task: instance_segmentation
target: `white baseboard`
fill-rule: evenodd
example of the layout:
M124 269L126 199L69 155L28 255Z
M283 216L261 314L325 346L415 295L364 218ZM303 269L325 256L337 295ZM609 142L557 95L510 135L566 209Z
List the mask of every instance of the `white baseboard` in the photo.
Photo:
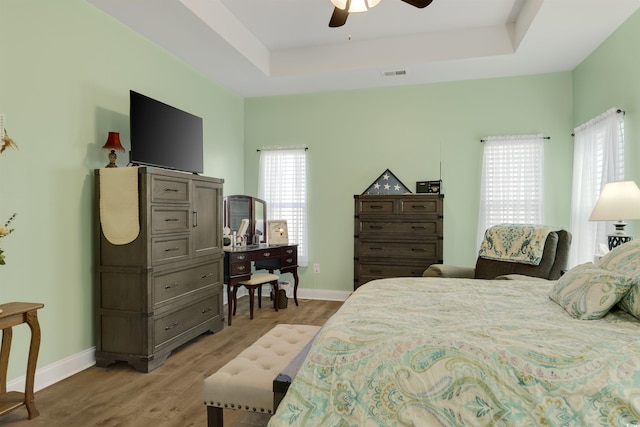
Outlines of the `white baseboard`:
M36 370L34 385L34 389L36 392L95 365L95 346L81 352ZM26 376L22 376L7 383L7 391L15 391L24 392L26 380Z
M351 295L352 291L325 290L319 289L298 288L298 298L301 299L322 300L331 301L344 301ZM291 291L287 293L290 298L293 298L293 291L291 288Z
M34 389L36 392L67 378L90 367L95 365L95 347L90 348L36 370ZM324 290L316 289L298 288L298 298L303 299L337 301L345 301L352 292L348 291ZM7 390L23 392L25 388L26 376L22 376L7 383ZM289 298L293 298L293 287L290 287L287 293ZM238 296L246 295L246 292L239 291ZM225 306L226 304L226 292L225 294Z

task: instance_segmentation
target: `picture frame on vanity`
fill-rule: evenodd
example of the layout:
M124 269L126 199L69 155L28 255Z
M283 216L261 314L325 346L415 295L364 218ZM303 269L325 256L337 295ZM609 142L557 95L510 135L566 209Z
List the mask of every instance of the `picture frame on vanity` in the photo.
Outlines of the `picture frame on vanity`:
M269 245L286 245L289 243L288 236L288 229L286 220L267 220L267 241Z

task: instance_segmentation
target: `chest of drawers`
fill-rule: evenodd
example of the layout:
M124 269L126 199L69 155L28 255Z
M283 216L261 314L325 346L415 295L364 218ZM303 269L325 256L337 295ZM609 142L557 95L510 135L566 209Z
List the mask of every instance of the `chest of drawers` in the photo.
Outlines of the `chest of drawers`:
M409 194L405 195L354 195L355 206L354 211L354 289L371 280L390 277L408 276L419 277L430 264L442 262L443 228L443 195Z
M222 227L222 180L153 168L138 168L138 199L140 234L128 244L113 245L105 237L98 219L96 230L96 366L107 366L118 361L125 361L139 371L148 372L162 364L174 349L207 331L216 332L223 328L223 254L221 233ZM100 172L96 171L96 204L100 198Z

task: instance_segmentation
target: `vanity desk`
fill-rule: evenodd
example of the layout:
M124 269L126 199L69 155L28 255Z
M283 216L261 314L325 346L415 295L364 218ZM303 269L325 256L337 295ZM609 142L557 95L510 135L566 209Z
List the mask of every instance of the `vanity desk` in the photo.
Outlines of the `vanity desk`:
M225 250L224 263L224 282L227 286L228 316L228 325L232 324L232 317L234 300L233 295L235 286L240 282L250 278L252 271L252 263L255 270L267 270L272 273L277 270L283 273L292 273L294 280L294 300L296 305L298 305L297 296L297 290L299 281L297 269L297 244L283 245L277 245L259 244L257 245L249 245Z

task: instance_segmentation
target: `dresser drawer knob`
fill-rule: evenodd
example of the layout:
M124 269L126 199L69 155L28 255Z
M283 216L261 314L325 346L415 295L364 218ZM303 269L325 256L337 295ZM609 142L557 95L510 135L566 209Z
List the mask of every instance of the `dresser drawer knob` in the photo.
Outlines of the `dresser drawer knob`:
M289 258L285 260L285 263L290 264L294 263L293 262L293 258Z
M177 251L181 248L177 247L171 247L173 248L169 248L165 249L165 252Z
M384 249L380 247L371 247L370 250L375 251L381 251Z
M167 331L174 328L180 323L176 322L172 323L174 324L165 327L165 331Z
M370 229L375 230L379 230L383 229L383 226L378 225L374 226L373 225L369 227Z
M412 226L412 229L419 230L423 230L427 228L424 226Z
M176 222L180 220L176 218L168 218L164 220L166 221L164 222Z
M178 189L170 188L165 188L164 191L167 192L176 192L176 194L179 190Z
M426 209L426 206L424 205L412 205L412 209Z
M382 270L370 269L370 271L369 269L370 273L375 274L382 274Z
M286 252L289 254L292 254L293 252L293 250L292 249L288 249Z
M370 208L373 209L383 209L383 206L381 205L371 205Z
M263 255L265 257L269 257L271 255L270 252L264 252Z
M165 290L167 290L180 286L180 284L179 282L175 282L170 284L165 285Z
M237 269L239 271L243 271L245 270L245 266L238 266Z
M212 308L210 307L208 307L204 309L201 312L201 314L206 314L208 312L212 311Z
M209 273L202 275L201 278L204 279L208 277L209 277L213 276L213 272L209 272Z
M410 249L414 252L425 252L425 249L423 248L412 248Z

